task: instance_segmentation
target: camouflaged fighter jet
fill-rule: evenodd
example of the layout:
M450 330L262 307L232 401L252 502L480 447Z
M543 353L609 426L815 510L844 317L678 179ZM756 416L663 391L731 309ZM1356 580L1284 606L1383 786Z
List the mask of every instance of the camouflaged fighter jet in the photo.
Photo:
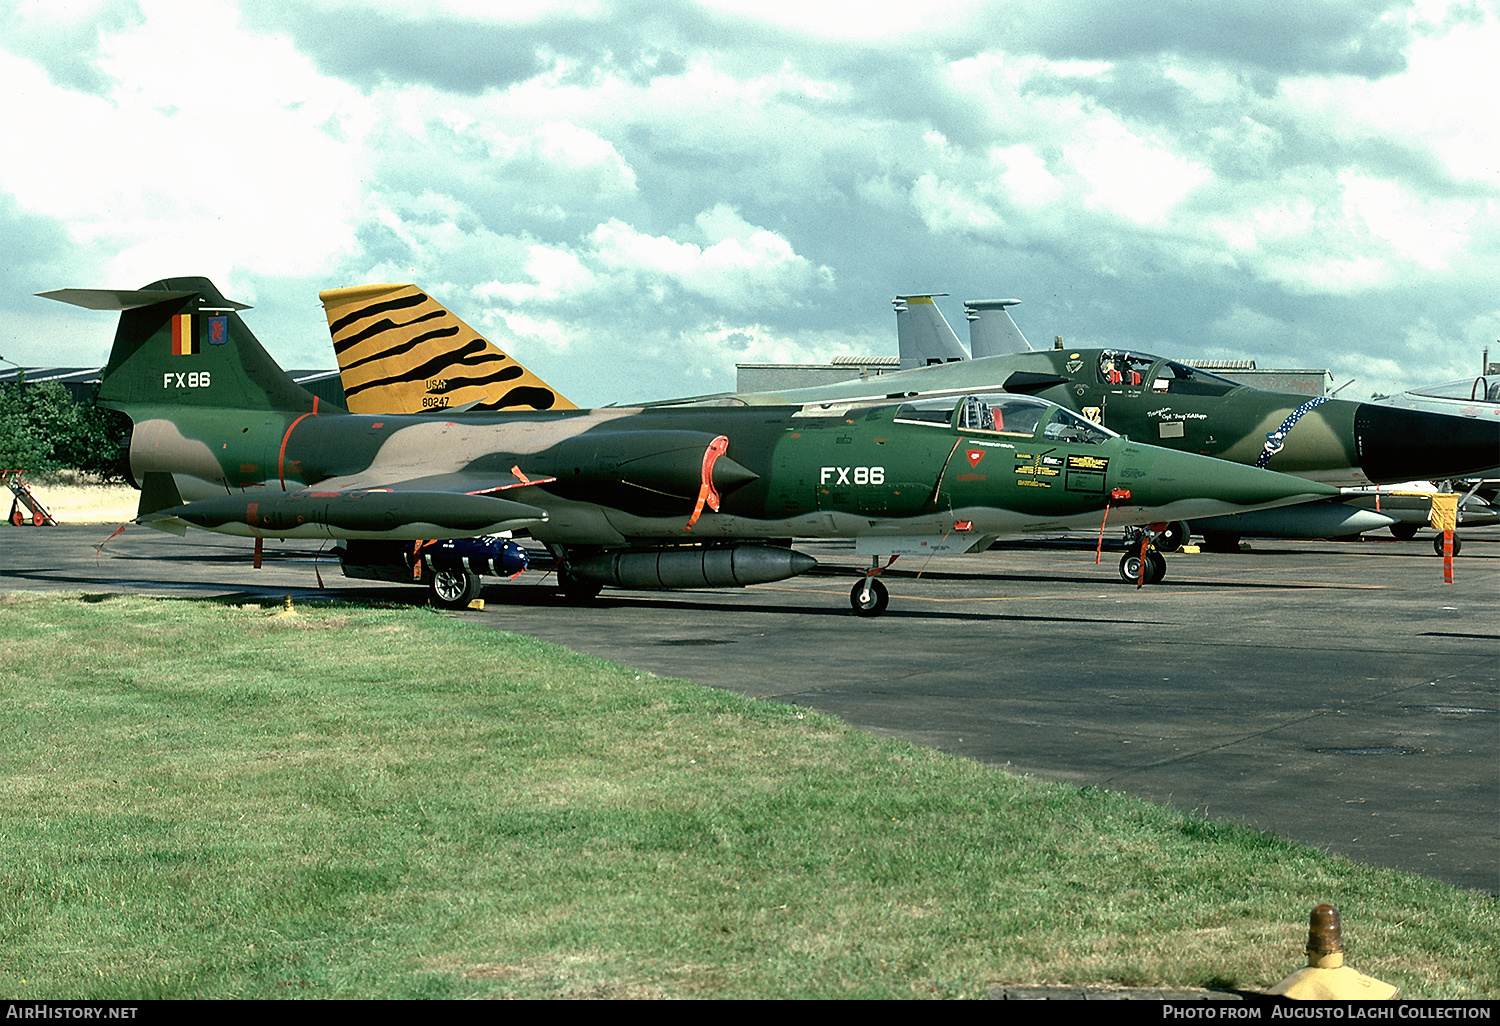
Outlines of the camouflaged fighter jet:
M785 579L813 568L815 560L790 548L787 538L854 538L857 552L873 557L983 550L997 535L1096 525L1107 508L1114 523L1139 524L1302 501L1332 489L1276 474L1132 443L1053 404L1023 396L962 394L904 402L746 408L615 409L359 415L324 405L289 379L259 344L232 303L204 278L177 278L133 290L61 290L44 296L94 309L121 311L119 326L100 390L100 402L131 417L130 466L142 493L136 522L184 534L188 526L239 536L343 539L340 557L348 576L427 582L439 604L457 608L478 595L481 573L505 573L526 561L498 532L525 532L553 553L565 595L589 598L606 584L629 588L727 587ZM870 573L850 593L855 612L870 616L885 609L887 592ZM1153 552L1128 565L1137 578L1159 578L1165 565Z
M970 360L930 294L898 296L894 303L903 372L878 378L769 393L727 393L650 403L645 407L875 401L994 389L1042 395L1100 422L1124 433L1157 444L1265 467L1274 459L1276 470L1351 487L1449 476L1453 469L1500 460L1500 424L1463 424L1434 415L1410 417L1369 404L1262 391L1157 357L1120 350L1033 351L1007 310L1021 301L1006 299L964 302L975 359ZM408 387L425 380L428 393L384 394L385 412L411 412L461 399L493 403L506 401L504 390L452 391L446 369L484 351L494 362L512 359L472 331L441 335L431 330L434 313L445 309L412 285L375 285L321 292L347 387L362 387L362 368L385 348L400 362L423 368L406 376ZM1344 536L1393 524L1393 516L1350 502L1323 500L1296 507L1171 522L1154 539L1161 549L1176 549L1197 529L1213 548L1237 548L1240 534L1304 537ZM389 303L411 304L412 315L397 319L387 317Z

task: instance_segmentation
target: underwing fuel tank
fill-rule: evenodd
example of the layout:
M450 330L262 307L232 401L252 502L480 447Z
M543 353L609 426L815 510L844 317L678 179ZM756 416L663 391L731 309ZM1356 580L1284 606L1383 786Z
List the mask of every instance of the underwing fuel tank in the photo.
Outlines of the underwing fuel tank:
M747 544L721 548L689 548L605 553L570 565L569 569L576 576L630 589L666 589L745 586L782 580L807 572L818 564L813 557L791 549L777 546Z
M1195 533L1206 534L1212 532L1252 536L1261 535L1282 538L1329 538L1349 536L1387 527L1398 522L1396 518L1336 501L1325 501L1189 521Z

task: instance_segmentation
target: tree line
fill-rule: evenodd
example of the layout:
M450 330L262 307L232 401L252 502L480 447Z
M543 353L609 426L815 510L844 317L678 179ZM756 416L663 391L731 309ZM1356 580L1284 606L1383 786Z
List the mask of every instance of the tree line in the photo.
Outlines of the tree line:
M126 470L121 447L131 424L123 414L97 405L97 387L87 403L78 403L64 386L55 382L29 384L23 381L16 383L0 383L0 469L20 469L34 474L66 469L90 472L106 480L124 479Z

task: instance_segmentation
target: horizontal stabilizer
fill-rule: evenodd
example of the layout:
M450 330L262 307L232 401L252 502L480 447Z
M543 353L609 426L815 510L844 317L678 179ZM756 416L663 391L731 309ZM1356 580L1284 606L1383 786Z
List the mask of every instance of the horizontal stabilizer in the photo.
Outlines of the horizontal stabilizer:
M129 290L83 289L60 289L35 294L42 298L47 298L92 310L122 312L198 295L197 291L147 289ZM248 310L250 306L225 299L214 305L227 310Z

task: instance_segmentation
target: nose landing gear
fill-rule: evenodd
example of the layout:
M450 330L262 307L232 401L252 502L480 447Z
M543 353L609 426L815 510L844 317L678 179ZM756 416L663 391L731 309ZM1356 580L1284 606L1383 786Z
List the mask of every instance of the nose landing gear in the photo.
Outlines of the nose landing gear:
M870 617L879 615L886 610L889 600L888 589L875 577L867 576L855 584L849 598L855 615Z
M1153 523L1128 536L1128 540L1132 547L1120 560L1120 574L1123 581L1139 585L1160 583L1166 575L1166 560L1156 546L1162 544L1163 540L1169 544L1173 541L1177 524ZM1179 537L1176 544L1182 544Z
M1164 579L1166 571L1166 562L1164 556L1152 548L1147 548L1143 556L1140 552L1126 552L1120 563L1120 576L1125 582L1137 584L1141 583L1150 584L1160 583ZM1145 565L1143 575L1142 570L1143 561Z

